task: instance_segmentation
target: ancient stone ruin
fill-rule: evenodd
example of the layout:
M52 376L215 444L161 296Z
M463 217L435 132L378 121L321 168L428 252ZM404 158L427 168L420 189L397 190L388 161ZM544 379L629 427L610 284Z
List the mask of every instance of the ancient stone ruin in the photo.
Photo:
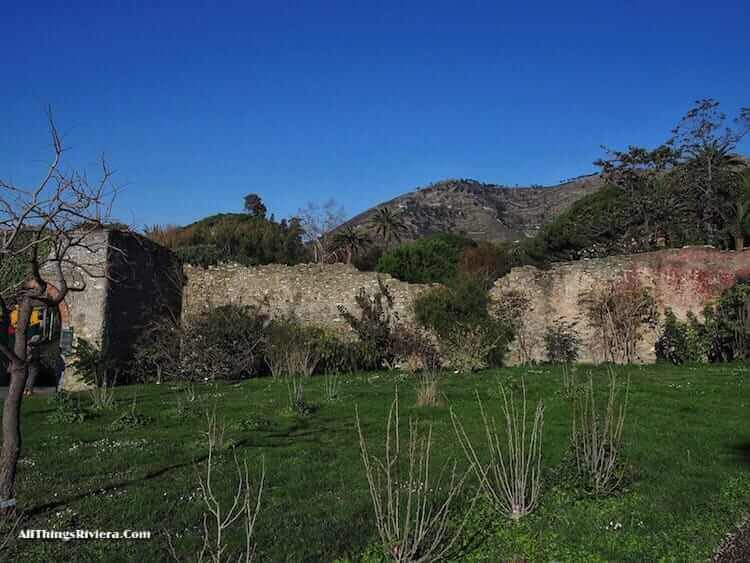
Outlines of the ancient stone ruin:
M719 297L723 290L733 285L739 277L750 277L750 249L743 251L721 251L711 247L687 247L625 256L619 256L555 264L545 271L529 266L514 269L495 284L491 294L497 300L508 291L518 291L530 298L530 308L525 319L526 350L522 350L518 340L513 343L508 360L513 365L525 360L542 361L546 359L542 336L549 323L559 320L575 323L580 341L580 362L600 363L605 359L599 336L588 325L580 303L581 295L603 282L632 277L651 293L661 314L670 307L677 317L684 320L690 310L700 319L706 304ZM648 363L655 361L654 344L658 336L658 327L647 329L637 347L637 361Z
M700 318L704 306L742 276L750 276L750 251L721 251L711 247L687 247L640 254L553 264L550 268L543 270L530 266L516 268L495 283L491 296L500 300L505 292L516 291L526 295L531 300L524 329L528 350L522 354L518 340L512 344L508 360L510 364L546 360L542 336L549 323L555 320L574 322L580 338L580 361L597 363L605 360L596 336L587 325L579 302L582 293L603 282L634 275L652 295L660 312L669 307L683 320L690 310ZM361 286L372 293L377 287L377 273L360 271L343 264L322 265L308 264L295 266L274 265L254 267L222 265L205 269L185 265L186 283L183 294L183 315L198 314L212 306L227 304L267 304L272 312L294 310L302 321L328 326L343 331L349 330L338 310L338 305L355 308L354 297ZM413 322L412 306L415 298L430 286L405 283L385 275L384 279L394 294L397 313L403 322ZM647 331L637 348L637 361L648 362L655 361L654 345L659 330L654 327Z
M109 357L123 365L132 357L133 347L146 323L160 315L169 314L184 318L204 312L211 307L227 304L262 305L273 315L294 312L301 321L348 332L349 328L340 314L339 305L353 311L356 296L361 287L372 293L378 288L378 273L361 271L343 264L272 265L253 267L227 264L206 268L182 265L172 252L137 234L117 229L103 229L93 234L87 257L81 257L81 263L91 263L85 291L69 293L60 311L64 334L85 339L101 347ZM636 278L653 295L659 312L671 308L683 320L690 310L700 318L704 306L741 277L750 276L750 251L722 251L709 247L688 247L647 253L555 264L544 270L529 266L516 268L496 282L490 294L497 301L508 292L519 292L529 299L521 347L518 339L511 345L508 364L546 360L542 335L551 321L562 320L575 324L580 342L580 361L596 363L605 360L596 335L587 324L580 305L581 294L602 282L630 276ZM405 283L385 275L384 279L395 297L395 310L403 323L414 323L413 304L416 297L431 286ZM659 328L651 327L637 346L637 362L655 361L654 345ZM82 381L68 369L64 387L70 390L82 388ZM83 272L72 272L72 276L84 276Z
M60 308L63 338L71 335L73 341L83 338L101 348L114 363L115 367L124 366L132 356L133 347L145 325L156 316L170 313L179 318L181 305L182 285L181 266L177 257L169 250L134 232L105 227L88 235L87 247L77 249L76 262L85 265L85 271L66 271L66 279L79 283L85 281L85 290L70 292ZM68 390L80 389L84 384L71 369L66 369L64 388ZM54 276L49 274L48 279L55 284Z

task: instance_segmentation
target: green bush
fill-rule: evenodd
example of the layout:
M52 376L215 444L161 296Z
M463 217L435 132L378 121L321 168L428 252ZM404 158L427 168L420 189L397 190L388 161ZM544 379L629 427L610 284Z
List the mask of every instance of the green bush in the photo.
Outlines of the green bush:
M80 337L76 339L75 354L75 359L71 364L71 366L84 382L97 388L110 386L114 384L113 376L111 372L114 364L112 360L107 357L106 353L92 343L85 339Z
M447 285L430 289L415 300L414 307L415 317L418 323L438 335L443 356L457 361L458 348L470 348L477 353L481 351L481 357L476 358L476 366L484 365L493 367L502 365L508 345L513 339L513 325L505 319L492 317L489 311L490 302L489 291L485 280L464 276L460 276Z
M655 344L655 349L657 360L678 364L686 362L706 362L710 345L707 331L703 325L699 322L693 313L689 312L686 321L680 321L671 309L667 309L659 337Z
M318 334L318 344L320 351L319 373L330 374L352 373L358 370L366 370L375 368L374 359L368 356L361 342L344 339L339 335L329 330L321 330Z
M472 240L457 235L449 234L440 234L409 243L403 244L383 255L377 263L376 270L380 272L387 273L400 280L412 283L445 283L456 275L459 258L463 250L476 245Z
M183 378L194 380L237 379L256 376L264 371L263 358L263 343L270 320L258 307L249 306L225 305L214 308L203 314L188 319L184 328L184 345L181 360L181 373Z
M474 246L465 248L461 253L458 260L458 273L461 275L475 277L486 280L491 285L494 281L508 273L512 265L512 257L508 247L502 246L488 242L481 242Z
M114 420L109 426L109 430L116 432L137 428L147 425L153 422L153 417L132 411L124 412Z
M468 325L476 325L486 321L489 317L488 308L490 300L487 288L482 281L476 278L462 276L445 286L432 288L421 295L414 301L414 309L416 320L423 326L432 330L440 336L445 336L451 332L457 324Z
M276 221L272 218L250 214L227 213L210 216L185 227L174 229L167 240L157 238L157 242L168 243L185 262L197 265L208 266L224 261L250 265L276 263L295 264L305 261L308 257L308 252L302 241L303 229L297 219Z
M375 271L378 263L382 257L384 252L382 247L376 245L372 245L355 254L352 258L352 263L359 271Z
M497 367L501 366L509 344L512 339L512 333L508 326L497 320L489 318L476 325L457 325L449 332L440 339L441 352L452 370L461 373L468 373L491 367Z
M561 320L556 320L550 325L546 327L543 337L544 341L547 360L553 363L571 363L577 360L579 353L579 344L577 334L575 330L576 323L572 323Z
M175 249L176 255L185 263L205 267L216 264L226 257L221 252L214 244L196 244L182 247Z
M750 279L741 279L733 286L724 291L717 302L706 307L704 311L705 322L704 326L709 340L709 361L718 361L750 360Z
M706 306L704 310L704 323L699 322L693 313L689 312L686 321L679 321L671 310L667 310L659 338L656 343L655 350L658 359L676 364L692 361L720 362L750 359L750 279L741 279L734 285L723 292L716 302Z
M392 367L394 359L391 332L398 320L398 315L393 311L394 301L391 291L382 279L378 276L378 288L371 297L364 288L360 288L354 299L360 312L356 315L342 306L338 306L339 312L359 338L358 354L360 361L368 367Z

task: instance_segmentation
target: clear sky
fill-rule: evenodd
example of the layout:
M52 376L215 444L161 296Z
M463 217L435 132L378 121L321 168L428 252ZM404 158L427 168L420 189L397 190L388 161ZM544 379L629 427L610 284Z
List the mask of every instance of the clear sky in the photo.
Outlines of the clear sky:
M263 2L113 1L7 2L0 4L0 177L28 183L42 174L49 149L44 110L50 103L68 147L67 164L93 172L97 154L104 153L117 171L116 181L125 188L114 210L119 219L139 227L157 222L183 224L215 212L240 210L244 193L258 192L276 217L289 216L308 201L334 197L352 214L416 187L447 177L463 177L510 185L546 184L593 171L592 161L602 155L599 145L658 144L696 98L715 97L729 114L750 103L750 1L536 2L406 0L385 2L267 0Z

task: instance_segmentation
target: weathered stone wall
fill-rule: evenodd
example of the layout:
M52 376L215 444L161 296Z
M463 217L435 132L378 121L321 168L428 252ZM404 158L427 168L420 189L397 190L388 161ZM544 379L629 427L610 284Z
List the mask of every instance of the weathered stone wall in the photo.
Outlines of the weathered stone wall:
M83 268L73 268L69 265L64 270L66 281L70 287L85 288L81 291L71 291L65 296L64 305L67 309L67 316L63 316L63 328L72 328L75 339L82 338L99 346L102 345L105 323L105 303L109 283L105 276L109 243L109 232L105 230L98 230L87 233L85 245L72 249L70 254L71 262L78 264ZM87 386L71 366L73 356L63 358L66 365L63 386L67 391L77 391ZM60 286L60 281L51 270L46 277L54 286Z
M183 318L203 313L211 307L227 304L256 305L266 301L270 306L271 313L294 311L304 322L330 327L343 332L350 332L349 328L338 309L341 304L353 313L356 309L355 297L360 288L364 288L371 296L378 288L377 273L357 271L354 267L343 264L305 264L293 266L275 265L247 267L231 263L207 268L185 265L184 270L186 282L183 292ZM413 321L412 307L415 297L430 286L404 283L387 275L380 274L394 295L394 308L401 320L408 323Z
M133 347L143 328L149 321L161 315L170 314L180 318L182 277L180 262L174 253L137 234L116 229L100 229L87 234L85 244L72 250L71 261L83 267L77 268L69 266L65 268L65 279L71 287L79 287L85 282L85 290L68 292L64 302L67 312L64 322L65 328L73 328L74 340L82 338L101 348L117 367L126 367L132 358ZM64 388L72 391L84 388L85 384L70 366L74 358L70 356L65 359L66 364ZM60 282L51 271L47 276L51 283L59 286Z
M580 362L601 362L604 358L600 337L588 325L579 305L579 297L598 283L633 276L649 289L660 311L671 308L678 318L684 319L690 310L701 318L704 305L719 296L724 289L733 285L738 277L750 277L750 249L741 252L716 250L710 247L688 247L627 256L620 256L556 264L546 271L529 266L513 269L508 275L497 281L492 291L493 298L498 299L507 291L519 291L531 298L531 308L526 317L525 346L520 346L518 339L512 346L509 362L517 364L527 355L531 360L543 361L545 357L543 335L546 327L557 319L577 323L576 329L580 340ZM643 362L655 361L654 344L659 332L655 329L647 331L637 350L638 359Z
M109 234L108 270L109 280L104 307L104 317L103 348L110 359L125 367L132 360L135 344L145 327L153 320L162 317L180 318L181 310L182 282L181 262L173 252L140 235L127 231L112 230Z

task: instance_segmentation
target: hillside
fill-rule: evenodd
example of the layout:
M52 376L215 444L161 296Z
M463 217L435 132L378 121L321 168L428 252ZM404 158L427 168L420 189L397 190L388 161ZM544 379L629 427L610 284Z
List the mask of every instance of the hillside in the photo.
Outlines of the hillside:
M497 241L513 241L533 236L543 227L581 198L598 190L603 186L603 180L596 174L579 177L553 187L528 187L510 188L466 179L442 181L400 196L371 208L347 221L343 226L361 227L369 231L369 221L379 207L392 207L399 212L408 229L408 235L403 239L412 240L440 232L462 233L476 240Z

